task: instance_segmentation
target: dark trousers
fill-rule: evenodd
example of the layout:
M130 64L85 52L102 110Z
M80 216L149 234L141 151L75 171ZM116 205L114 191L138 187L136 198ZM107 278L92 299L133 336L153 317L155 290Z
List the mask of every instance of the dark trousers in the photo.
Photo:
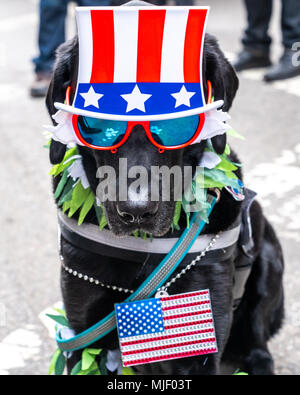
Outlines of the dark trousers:
M272 14L273 0L245 0L248 18L248 25L242 41L244 46L251 49L268 52L271 44L271 38L268 33L270 21ZM284 47L290 49L295 42L300 42L300 0L282 0L281 26L283 43Z
M65 23L67 12L67 8L69 0L40 0L40 21L38 42L39 50L39 56L33 60L36 72L51 72L52 70L55 59L55 51L65 40ZM111 0L76 0L79 6L105 6L111 4Z

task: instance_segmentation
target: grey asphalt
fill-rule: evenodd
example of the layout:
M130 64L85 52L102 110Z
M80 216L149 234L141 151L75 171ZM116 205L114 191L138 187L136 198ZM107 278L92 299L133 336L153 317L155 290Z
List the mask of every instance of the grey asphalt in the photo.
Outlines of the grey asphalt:
M42 126L49 123L43 100L34 100L29 97L28 90L33 77L31 59L37 52L36 38L37 34L37 0L10 0L0 4L0 154L1 162L0 195L1 202L0 225L0 374L47 374L50 354L55 350L55 346L39 316L41 312L61 299L59 285L59 262L57 252L57 233L56 212L51 194L48 155L43 146L45 139ZM286 263L285 281L286 303L286 320L281 332L272 340L270 347L273 352L277 374L300 374L300 269L299 264L300 242L300 136L299 132L300 116L299 78L287 84L267 85L261 82L259 73L246 73L240 78L241 86L231 113L233 127L246 137L245 141L233 139L232 144L244 164L247 185L257 190L260 200L279 235L283 246ZM229 54L237 52L240 47L239 39L245 22L245 15L241 0L212 1L198 3L212 6L208 30L219 38L222 48ZM272 26L275 41L273 47L275 60L280 54L279 14L277 6ZM74 23L69 18L70 31Z

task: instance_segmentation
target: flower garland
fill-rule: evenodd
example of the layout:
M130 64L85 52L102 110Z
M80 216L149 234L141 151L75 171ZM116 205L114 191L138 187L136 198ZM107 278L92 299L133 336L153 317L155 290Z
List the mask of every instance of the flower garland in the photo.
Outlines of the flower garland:
M183 209L185 211L187 220L188 227L191 210L190 205L196 206L202 220L208 223L208 214L210 206L207 200L207 191L212 188L225 189L237 200L243 200L243 185L234 172L240 167L240 164L233 163L227 158L230 154L230 149L228 144L223 155L217 155L208 140L207 147L205 150L197 172L189 189L184 195L182 201L177 201L172 225L172 229L180 230L179 221ZM61 176L54 195L58 205L69 218L73 217L75 213L79 213L78 226L82 224L90 211L94 210L100 230L106 228L108 224L103 205L98 202L96 197L90 186L82 164L82 158L79 154L77 146L67 149L62 162L53 166L49 174L55 178ZM144 232L135 231L133 236L145 239L149 236Z
M118 371L118 374L125 375L134 375L132 368L124 368L122 367L120 354L114 355L115 353L103 349L85 348L82 352L81 359L73 368L70 375L108 375L108 370L113 371ZM67 359L73 354L71 353L62 352L59 348L52 354L48 375L63 375L66 367ZM55 315L47 314L47 316L56 322L56 332L59 332L63 337L74 336L74 331L70 327L64 310L53 308L58 314Z

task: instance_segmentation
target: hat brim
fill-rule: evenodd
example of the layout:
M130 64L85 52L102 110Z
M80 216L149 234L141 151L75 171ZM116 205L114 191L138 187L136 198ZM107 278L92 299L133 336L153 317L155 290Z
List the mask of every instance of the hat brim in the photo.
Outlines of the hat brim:
M122 115L102 113L89 111L75 108L75 107L61 103L55 102L54 105L56 109L64 111L71 114L84 116L92 118L109 120L116 121L124 121L139 122L152 121L167 120L186 117L194 115L199 114L205 113L212 110L221 108L225 102L222 100L217 101L199 108L195 108L188 110L173 113L169 114L145 115Z

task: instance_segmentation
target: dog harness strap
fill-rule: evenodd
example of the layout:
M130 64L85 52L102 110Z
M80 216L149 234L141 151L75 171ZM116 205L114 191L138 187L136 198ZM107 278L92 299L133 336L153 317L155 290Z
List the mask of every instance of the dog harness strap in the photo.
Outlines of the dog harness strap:
M253 191L244 187L245 200L243 201L242 208L241 229L238 246L239 245L240 252L235 262L235 266L234 287L233 289L234 303L233 309L236 310L238 308L243 296L245 292L245 287L252 270L252 266L255 259L255 244L253 238L252 226L251 221L250 210L253 203L257 194Z
M252 267L252 262L245 266L236 266L235 269L234 279L233 296L234 301L233 306L233 310L235 311L239 306L245 292L245 287L248 279L251 273Z
M195 212L190 223L190 227L185 230L179 240L160 264L153 272L140 286L134 293L125 300L125 302L134 301L152 297L155 293L170 277L182 261L205 226L205 222L200 220L198 214ZM82 349L96 342L116 328L115 313L113 312L92 327L70 339L66 340L61 339L58 333L56 338L58 346L61 350L70 352ZM216 198L212 198L210 213L211 213L216 202Z
M82 224L79 228L76 220L69 218L59 210L58 215L58 220L62 234L66 240L75 245L90 252L103 254L112 248L111 255L116 256L115 250L120 250L126 255L128 260L133 260L138 262L142 261L146 254L167 254L174 246L179 238L156 238L149 240L138 239L134 236L130 236L123 238L119 238L115 236L108 230L104 229L99 233L99 226L92 224ZM241 222L240 219L231 228L223 232L211 251L226 248L239 238ZM188 253L191 254L196 253L206 248L207 245L214 235L206 234L197 238ZM116 257L119 257L118 252Z

